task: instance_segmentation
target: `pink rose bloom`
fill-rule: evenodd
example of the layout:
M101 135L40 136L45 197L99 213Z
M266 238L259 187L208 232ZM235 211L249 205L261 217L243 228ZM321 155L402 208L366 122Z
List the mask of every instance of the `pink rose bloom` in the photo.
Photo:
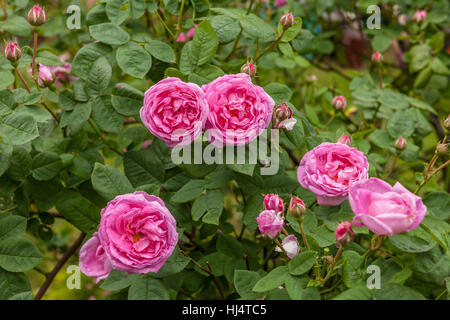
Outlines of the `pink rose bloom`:
M64 82L69 82L69 81L73 82L79 79L79 78L74 76L70 76L71 69L72 67L71 63L66 61L66 60L70 59L68 54L64 54L59 56L60 60L64 63L60 66L50 66L49 68L51 72L55 75L55 83L57 86L61 86L63 81Z
M337 96L332 99L332 104L337 110L340 109L344 110L346 108L347 104L346 98L343 96Z
M421 11L417 11L414 15L413 18L416 22L420 22L425 20L426 18L427 13L426 10L419 10Z
M152 134L164 141L171 147L178 145L184 145L190 143L201 134L207 119L208 113L208 105L205 99L204 94L200 87L193 83L186 83L175 77L169 77L160 81L148 89L145 93L144 100L144 104L140 111L140 117L144 124Z
M45 87L53 83L54 79L54 75L52 71L51 67L41 64L39 64L38 71L39 69L38 80L38 85L41 87ZM30 68L28 73L32 74L32 69Z
M275 194L266 194L263 201L264 209L267 210L274 210L277 212L284 212L284 206L282 198L279 195Z
M368 178L368 162L364 154L356 149L340 143L328 143L323 143L306 153L301 160L300 165L297 171L297 177L300 184L304 187L312 191L316 196L319 205L339 205L347 198L350 187L358 182Z
M405 188L398 182L393 187L383 180L376 178L372 178L351 187L349 194L349 202L355 215L353 220L353 224L358 227L365 226L374 233L378 235L386 235L391 236L395 234L409 231L417 227L425 217L427 209L423 203L421 198L415 195Z
M263 210L260 214L256 219L260 233L264 236L262 237L273 239L277 237L281 230L284 224L284 220L279 211L278 213L274 210Z
M299 252L300 250L300 246L296 237L292 234L287 236L283 239L281 244L288 257L291 259L295 257ZM283 250L277 246L274 250L278 252L283 252Z
M182 31L177 38L176 41L179 42L185 42L187 41L187 37L186 36Z
M103 279L107 277L111 271L112 267L102 246L97 232L95 232L89 240L85 242L84 246L80 249L79 264L80 270L86 275L92 277L96 277L96 283Z
M157 272L171 255L178 241L178 237L175 219L160 198L141 191L137 191L131 194L120 195L111 201L101 212L101 219L99 229L100 239L113 268L130 273L140 273Z
M335 231L335 234L337 247L339 247L343 244L346 245L352 242L354 237L354 231L353 231L351 223L349 221L345 221L338 225L338 226Z
M250 76L247 74L242 73L233 75L227 75L220 77L208 84L202 86L207 101L210 109L207 125L207 129L214 128L208 131L210 141L215 145L220 147L224 144L229 144L242 145L248 143L253 140L263 132L268 126L271 120L273 108L275 104L272 98L259 86L252 84Z

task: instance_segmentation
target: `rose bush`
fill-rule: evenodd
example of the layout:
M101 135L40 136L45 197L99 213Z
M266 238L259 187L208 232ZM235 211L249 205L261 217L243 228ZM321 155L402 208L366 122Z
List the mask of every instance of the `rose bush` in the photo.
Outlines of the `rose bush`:
M369 1L380 8L381 17L371 16L367 1L221 0L169 0L45 1L0 1L0 203L0 299L293 299L449 299L450 249L449 92L448 1ZM371 289L369 266L381 270L380 289ZM81 290L68 290L69 277L80 277Z

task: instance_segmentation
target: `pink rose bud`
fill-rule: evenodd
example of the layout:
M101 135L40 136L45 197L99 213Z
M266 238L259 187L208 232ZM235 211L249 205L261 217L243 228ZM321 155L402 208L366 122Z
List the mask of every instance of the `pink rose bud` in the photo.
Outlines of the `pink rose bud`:
M294 197L291 198L289 205L289 212L294 218L299 219L303 218L305 214L306 210L306 206L304 202L299 198L294 196Z
M275 7L277 7L278 8L287 4L287 1L285 0L275 0Z
M338 139L337 143L345 144L351 147L352 145L352 138L348 135L343 135Z
M274 210L278 213L279 212L284 212L284 207L283 200L279 195L275 194L266 194L264 198L263 203L264 209L267 210Z
M439 154L443 155L447 155L448 151L449 151L448 146L448 144L440 143L439 143L436 148L436 150Z
M402 137L400 137L395 141L394 145L396 149L397 148L399 150L404 150L406 147L406 139Z
M85 242L83 246L80 251L79 262L79 266L81 271L86 275L92 277L96 277L96 283L108 276L112 269L112 267L110 262L100 241L99 235L96 231L89 240Z
M151 272L157 272L172 254L178 242L178 235L175 219L161 198L146 193L142 191L137 191L133 193L119 195L108 203L101 213L100 225L98 230L100 241L111 264L113 269L131 273L145 274Z
M290 13L284 13L280 19L280 23L283 27L285 30L289 28L294 25L295 21L294 16Z
M186 42L188 40L185 34L183 32L181 33L180 33L176 40L178 42Z
M248 62L241 67L241 72L244 73L248 74L251 78L252 77L255 75L256 71L256 65L252 62L254 61L249 61L251 62Z
M6 47L5 50L5 56L9 61L14 62L18 61L21 58L22 54L21 50L19 46L16 42L9 42Z
M195 27L188 30L187 34L186 34L188 39L192 39L194 37L197 25L195 25Z
M343 202L348 196L348 192L351 186L368 178L368 174L369 166L368 161L364 154L356 149L340 143L330 143L326 142L319 145L305 154L301 161L297 171L297 178L302 187L309 189L315 194L319 205L331 205L336 206Z
M448 115L448 116L444 121L444 127L448 130L450 130L450 115Z
M372 62L378 63L382 62L384 58L382 54L379 52L377 51L373 53L371 57Z
M338 248L342 245L346 245L352 242L354 237L354 231L353 231L351 223L349 221L345 221L340 224L339 225L335 231L336 240L336 244Z
M416 22L420 22L425 20L426 18L427 13L426 10L419 10L421 11L417 11L414 15L413 18Z
M281 217L281 212L277 212L274 210L263 210L260 214L256 219L258 226L260 232L264 238L268 238L273 239L277 237L281 230L284 225L284 220L282 216Z
M45 11L38 5L36 5L32 7L28 13L27 19L30 25L35 26L40 26L46 22L46 18Z
M366 226L369 230L378 235L384 235L391 236L395 234L409 231L417 227L425 217L427 209L423 203L421 198L409 191L398 182L393 187L386 182L380 179L372 177L351 187L349 193L349 203L354 214L353 223L356 227Z
M273 128L279 128L283 127L281 125L284 121L292 118L293 112L291 108L285 103L283 102L282 104L278 105L274 108L273 117Z
M283 239L281 244L288 257L291 259L295 257L300 251L300 246L296 237L292 234L287 236ZM283 250L277 246L274 250L278 252L283 252Z
M340 109L344 110L346 108L347 104L346 98L343 96L335 96L332 101L332 104L337 110Z

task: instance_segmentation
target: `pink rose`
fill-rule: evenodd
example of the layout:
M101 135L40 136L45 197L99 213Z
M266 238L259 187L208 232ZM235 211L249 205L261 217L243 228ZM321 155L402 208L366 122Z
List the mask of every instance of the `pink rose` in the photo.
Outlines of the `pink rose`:
M419 11L418 11L414 14L413 18L416 22L420 22L425 20L426 19L427 11L425 10L421 10Z
M39 69L38 76L38 85L41 87L45 87L49 85L54 82L54 75L52 71L51 67L41 64L39 64L38 71ZM32 74L32 69L30 68L28 73Z
M291 259L295 257L299 252L300 251L300 247L297 239L294 234L293 236L292 234L287 236L283 239L281 244L288 257ZM278 252L283 252L283 250L277 246L274 250Z
M284 212L284 206L282 198L276 194L266 194L263 201L264 209L267 210L274 210L277 212Z
M176 40L178 42L186 42L187 40L187 39L186 35L182 32L183 33L180 33Z
M188 32L186 34L188 39L192 39L194 37L197 25L195 23L195 27L188 30Z
M343 96L335 96L332 100L332 104L337 110L340 109L344 110L346 108L347 104L346 98Z
M178 237L175 219L160 198L141 191L137 191L131 194L120 195L110 202L101 212L101 218L99 230L100 239L113 268L130 273L140 273L157 272L171 255L178 241Z
M295 218L302 218L304 215L306 211L306 206L304 202L299 198L295 196L291 198L289 205L289 211L291 215Z
M312 191L316 196L319 205L339 205L347 198L350 187L356 183L368 178L368 162L364 154L356 149L340 143L323 143L306 153L301 160L297 173L299 183L304 187Z
M202 86L205 96L210 108L210 112L208 117L207 128L213 128L213 130L209 130L210 140L213 144L220 147L223 144L231 144L240 145L248 143L253 140L258 136L267 128L270 123L273 108L275 104L272 98L260 87L252 84L250 76L247 74L241 73L233 75L227 75L220 77L206 85Z
M349 193L349 202L355 215L353 220L353 224L358 227L365 226L374 233L380 235L390 235L409 231L417 227L425 217L427 209L420 197L415 195L405 188L398 182L392 187L386 182L377 178L370 178L370 179L352 186Z
M347 135L343 135L338 139L337 143L345 144L351 147L352 143L352 139L351 136Z
M278 213L274 210L263 210L260 214L256 219L260 233L264 236L262 237L273 239L277 237L281 230L284 225L284 220L279 211Z
M98 233L96 231L89 240L85 242L84 246L80 249L79 264L80 270L86 275L92 277L96 277L96 283L108 276L112 268L111 264L106 255L102 245L101 245Z
M70 76L71 69L72 67L71 63L66 61L66 60L70 59L68 54L64 54L59 56L60 60L64 63L60 66L50 66L49 68L51 72L55 75L55 83L57 86L61 86L63 81L64 82L69 82L69 81L73 82L79 79L79 78L74 76Z
M342 244L346 245L353 241L354 233L351 223L349 221L345 221L338 225L338 226L335 231L336 243L338 247Z
M145 93L144 100L144 104L140 111L140 115L141 119L150 132L165 142L171 147L178 145L188 144L194 140L201 134L208 115L208 105L205 99L203 92L200 87L193 83L186 83L177 78L170 77L160 81L148 89Z

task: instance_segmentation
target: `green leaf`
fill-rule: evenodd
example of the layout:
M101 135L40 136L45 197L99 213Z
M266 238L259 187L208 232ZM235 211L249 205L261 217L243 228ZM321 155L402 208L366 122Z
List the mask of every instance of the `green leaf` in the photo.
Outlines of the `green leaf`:
M263 20L257 16L252 13L248 15L240 16L239 19L241 26L246 33L253 38L257 38L261 39L266 42L270 42L274 37L274 29L268 24Z
M94 25L89 27L89 31L91 35L94 39L106 44L113 45L121 45L129 41L129 34L124 30L115 24L113 23L101 23L103 24Z
M108 0L106 3L106 13L110 21L118 25L122 24L125 21L129 15L130 11L130 5L128 5L129 0Z
M75 136L83 127L88 120L90 116L92 109L92 105L89 101L88 103L78 103L73 111L65 111L62 116L60 123L61 127L68 126L70 136Z
M27 20L23 17L14 15L15 16L8 17L8 19L4 21L0 21L0 29L2 29L14 35L21 37L26 37L30 36L31 30L30 26Z
M299 16L295 18L295 23L291 27L286 30L281 41L284 42L289 42L295 39L299 33L302 27L302 20ZM277 26L278 31L278 35L282 35L281 34L283 30L283 25L280 23L278 23L278 28Z
M152 60L150 54L143 48L139 45L133 42L129 42L123 45L118 48L116 55L117 62L120 68L126 73L134 77L141 79L147 74L150 69L152 64Z
M274 100L276 104L279 104L283 102L288 102L292 97L292 93L291 89L287 86L283 84L275 82L271 82L270 84L264 87L264 89Z
M288 274L288 268L285 266L279 266L271 271L265 276L258 281L255 285L253 289L254 292L264 292L269 291L275 289L279 286L283 285Z
M9 272L1 268L0 269L0 299L5 300L13 297L19 294L31 292L31 287L29 282L25 274L21 273L13 272Z
M124 153L124 167L125 173L128 178L133 185L136 186L142 185L150 183L159 184L164 180L165 172L164 168L164 164L158 156L153 152L149 152L143 150L139 151L132 151Z
M4 174L5 171L9 168L10 162L12 155L13 149L12 145L4 143L0 143L0 176Z
M144 94L140 91L128 85L123 83L118 83L112 90L112 94L111 101L113 106L118 113L125 116L134 116L139 115L139 111L143 105L143 100Z
M92 102L92 117L102 131L113 133L118 133L122 130L123 124L123 117L119 114L116 111L112 105L110 96L101 96L95 98Z
M41 64L48 66L59 66L63 65L63 64L60 58L48 50L42 49L42 48L38 51L37 52L36 57L36 61Z
M29 270L35 267L41 260L42 256L37 248L28 240L20 238L15 237L13 238L8 238L0 241L0 267L8 271L15 272L21 272Z
M396 284L391 283L387 283L382 286L379 290L374 290L374 299L379 300L425 300L425 297L414 289L404 286Z
M157 40L152 40L150 41L144 45L144 48L155 58L161 61L169 63L175 63L176 61L176 57L175 53L170 45L164 42Z
M220 43L226 43L230 42L236 38L239 33L241 29L239 22L237 20L225 15L218 15L211 18L211 24L217 34Z
M294 126L292 130L285 130L285 133L289 140L299 149L304 145L305 141L305 137L304 128L301 121L297 120L297 122Z
M389 236L389 241L396 247L405 252L416 253L422 252L426 252L430 250L436 246L436 242L431 237L427 235L425 231L420 229L421 228L417 228L413 230L405 233L400 234L396 234L390 237Z
M23 217L14 215L8 215L10 216L1 217L0 215L0 241L4 239L16 236L19 236L25 232L27 224L27 219Z
M392 39L392 38L384 34L378 34L373 37L371 42L373 50L376 51L383 52L389 49Z
M219 42L218 37L215 31L208 20L205 20L197 26L193 40L190 52L190 56L195 66L200 66L206 63L214 57L218 47Z
M256 293L252 290L257 282L260 280L261 276L257 272L244 270L235 270L234 275L234 285L238 294L244 299L253 300L262 297L262 294Z
M412 119L408 117L406 113L402 111L398 111L389 116L387 124L387 130L391 137L395 139L401 136L405 138L409 137L414 131L414 123Z
M105 57L112 56L112 49L110 46L100 43L94 43L83 47L78 51L73 60L71 73L83 79L87 79L93 64L100 58Z
M230 257L232 257L236 259L242 259L243 257L244 252L244 248L240 242L234 237L230 235L224 234L220 234L218 238L216 246L218 251Z
M176 247L173 252L172 254L162 267L156 274L152 274L152 276L158 278L162 278L179 273L180 272L189 264L190 260L186 257L180 254L180 251L178 247Z
M62 168L62 162L60 158L56 153L50 152L43 152L45 153L40 153L36 155L33 159L32 166L32 175L36 180L45 181L49 180L55 177L59 172Z
M100 58L92 65L92 69L90 70L88 80L86 84L87 90L90 96L96 96L103 92L108 86L112 75L112 69L106 58Z
M28 114L22 113L13 113L0 119L0 135L7 143L15 145L21 145L26 143L38 137L39 135L37 124L34 118Z
M317 254L317 252L313 251L307 251L300 253L297 255L291 260L288 262L289 273L293 275L300 275L305 273L309 271L313 266L316 260Z
M105 280L100 286L102 289L110 291L117 291L126 288L130 286L132 281L133 275L131 274L126 273L122 271L116 270L113 269Z
M191 180L186 184L172 196L171 201L175 202L176 203L182 203L190 201L194 199L200 195L203 191L205 187L205 182L204 180L200 180L194 179L195 180Z
M449 252L450 245L449 241L448 236L450 229L450 225L443 221L430 217L426 217L420 226L428 232L435 241L443 248L445 252Z
M23 147L19 146L15 146L12 155L9 168L7 172L8 177L16 181L24 181L30 173L31 166L32 160L30 155L28 151Z
M24 105L17 108L16 107L16 112L19 112L27 114L32 116L38 123L41 122L47 122L48 120L52 119L52 115L45 109L41 108L37 106L30 106Z
M14 79L15 79L11 71L7 70L0 70L0 89L3 88L5 88L14 83Z
M366 285L362 285L364 286L356 286L342 292L336 296L331 299L333 300L372 300L373 298L373 294L371 290L366 287Z
M218 190L211 190L204 194L200 195L194 202L191 209L192 219L197 222L206 211L208 213L203 217L203 221L207 223L212 223L218 225L220 216L221 216L223 208L223 201L224 201L222 192Z
M148 275L139 275L134 278L128 292L128 300L168 300L170 296L168 291L161 280L156 279L152 278Z
M234 163L232 164L227 164L227 168L228 167L234 171L248 176L252 176L254 172L256 165L257 164L247 164L249 163L241 164Z
M113 199L117 196L122 194L131 193L135 190L127 178L117 169L108 165L103 165L97 162L95 165L92 175L92 185L95 190L104 198L108 201Z

